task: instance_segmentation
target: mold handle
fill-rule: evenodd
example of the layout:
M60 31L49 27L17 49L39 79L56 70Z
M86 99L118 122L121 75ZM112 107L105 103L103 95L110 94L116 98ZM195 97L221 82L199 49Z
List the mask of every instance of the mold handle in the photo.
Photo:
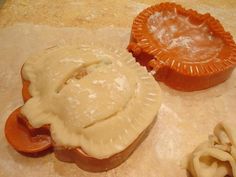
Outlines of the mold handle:
M130 53L131 51L133 55L136 56L140 55L142 51L141 46L140 48L138 44L134 42L130 42L127 48Z

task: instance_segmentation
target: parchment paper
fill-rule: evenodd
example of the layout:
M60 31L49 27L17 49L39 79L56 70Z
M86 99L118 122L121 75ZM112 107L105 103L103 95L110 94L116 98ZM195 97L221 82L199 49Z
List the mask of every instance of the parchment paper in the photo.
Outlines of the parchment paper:
M188 93L176 91L160 83L163 93L163 103L159 113L158 120L147 138L137 149L125 163L115 169L102 173L91 173L83 171L73 164L65 163L59 161L55 158L53 153L39 158L32 158L23 156L15 151L7 142L4 135L4 127L5 121L9 114L16 108L22 105L20 70L23 63L32 54L37 53L46 48L56 45L68 45L90 41L98 45L106 44L124 51L129 41L130 29L128 25L132 23L130 21L123 25L113 24L108 20L107 25L96 26L74 26L68 27L64 26L52 25L49 19L45 25L37 21L23 22L19 19L8 24L6 23L0 29L0 131L0 177L39 177L43 176L48 177L63 177L67 176L72 177L122 177L126 176L131 177L187 177L186 170L181 168L181 163L187 154L191 152L198 144L207 139L208 135L212 132L214 127L219 121L227 119L228 120L236 121L236 70L232 75L229 80L215 87L206 90ZM222 10L218 5L212 4L203 4L198 7L201 11L210 11L221 19L227 28L232 34L236 34L235 21L234 22L231 6L222 6ZM133 8L131 15L132 16L147 5L128 1ZM121 1L119 8L125 2ZM228 12L225 8L231 9ZM228 19L231 13L232 18ZM113 8L117 11L117 7Z

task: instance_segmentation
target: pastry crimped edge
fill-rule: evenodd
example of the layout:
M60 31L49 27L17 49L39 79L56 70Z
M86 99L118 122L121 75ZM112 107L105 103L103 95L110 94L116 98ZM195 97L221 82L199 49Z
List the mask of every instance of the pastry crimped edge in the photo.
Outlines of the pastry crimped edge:
M142 143L142 142L148 134L151 129L156 121L156 116L155 116L152 121L137 137L132 143L123 150L120 152L113 155L108 158L99 159L88 155L84 152L82 148L78 147L79 148L59 146L54 142L53 141L53 146L55 155L59 160L67 162L73 162L75 163L82 169L93 172L99 172L108 170L116 167L126 160L138 146L138 145ZM31 98L29 91L30 82L26 80L22 77L23 86L22 91L23 99L26 103L27 100ZM159 87L159 94L161 94L160 89ZM160 101L162 100L159 100L159 108L160 106ZM116 53L120 51L116 50L115 50ZM109 50L114 50L110 48ZM63 47L65 46L61 46L59 47Z

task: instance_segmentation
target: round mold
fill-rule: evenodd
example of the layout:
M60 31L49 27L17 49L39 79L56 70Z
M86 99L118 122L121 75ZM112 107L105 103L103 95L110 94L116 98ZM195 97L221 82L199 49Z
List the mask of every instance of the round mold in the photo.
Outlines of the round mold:
M236 45L230 33L225 31L220 22L209 14L199 14L198 12L191 9L187 10L180 6L174 3L162 3L149 7L144 10L134 19L131 33L130 42L127 48L141 65L146 66L148 70L152 73L156 80L163 82L167 85L175 89L183 91L192 91L206 89L222 82L229 78L236 64Z

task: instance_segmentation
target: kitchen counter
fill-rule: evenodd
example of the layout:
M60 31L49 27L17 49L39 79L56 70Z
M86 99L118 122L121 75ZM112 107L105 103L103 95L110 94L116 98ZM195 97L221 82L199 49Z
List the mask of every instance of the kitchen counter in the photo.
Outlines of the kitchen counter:
M125 50L129 40L131 27L133 18L143 9L154 3L165 1L143 0L123 0L117 1L103 0L99 1L85 0L78 1L74 0L66 0L68 1L57 0L53 1L43 0L32 1L28 0L7 0L0 10L0 110L0 128L1 132L0 137L0 177L38 177L42 176L47 177L125 177L187 177L186 170L182 168L182 164L187 154L191 152L198 144L206 140L212 132L215 125L222 120L230 120L235 121L236 109L236 71L234 71L231 77L225 82L219 85L206 90L191 92L182 92L174 90L160 83L163 93L163 103L159 112L158 119L150 134L146 139L136 150L127 161L118 167L107 172L99 173L91 173L81 170L74 164L64 163L56 159L53 153L37 158L26 157L16 152L7 142L4 135L4 127L5 121L10 113L16 108L22 105L20 70L25 60L31 55L39 52L46 48L57 45L75 45L79 43L94 43L97 45L108 45L115 49ZM236 0L221 1L195 0L190 1L186 0L178 0L177 2L187 8L192 8L202 13L208 12L220 20L226 29L236 38Z

